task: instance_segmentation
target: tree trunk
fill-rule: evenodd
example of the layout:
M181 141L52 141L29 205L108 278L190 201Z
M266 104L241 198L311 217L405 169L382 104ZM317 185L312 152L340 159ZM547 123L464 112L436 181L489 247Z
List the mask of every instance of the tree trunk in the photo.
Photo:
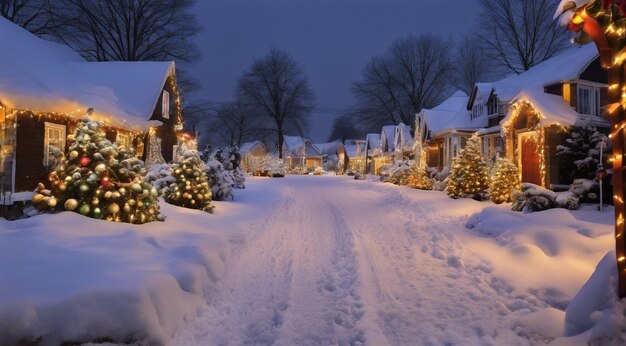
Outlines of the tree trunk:
M284 138L283 137L283 130L281 125L279 125L278 128L278 147L279 159L283 159L283 152L282 150L283 146L283 142Z
M612 155L613 161L613 197L615 217L616 252L618 271L618 293L620 298L626 298L626 244L624 234L624 217L625 213L624 202L624 197L626 193L624 181L625 176L624 171L623 159L625 135L622 126L626 120L626 110L623 106L619 106L611 115L611 124L613 151ZM622 90L626 85L626 71L624 63L620 63L609 69L609 85L614 87L609 87L609 102L612 103L620 102L622 97Z

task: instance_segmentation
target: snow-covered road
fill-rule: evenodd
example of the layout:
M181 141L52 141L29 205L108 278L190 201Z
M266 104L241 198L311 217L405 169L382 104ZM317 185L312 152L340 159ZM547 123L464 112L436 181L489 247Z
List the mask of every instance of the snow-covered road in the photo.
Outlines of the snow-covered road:
M559 307L560 297L569 295L557 290L521 290L494 273L493 262L472 248L465 247L466 238L496 249L492 239L477 237L464 227L468 216L484 207L480 202L449 200L442 192L418 191L390 185L355 181L345 177L289 176L265 182L278 190L270 213L250 223L246 241L236 245L220 289L210 300L209 308L188 328L174 338L172 345L271 345L321 345L514 344L548 340L551 336L525 329L513 316L518 312L542 311L555 316L546 320L561 320L563 313L549 306ZM542 326L542 329L558 329L562 326Z

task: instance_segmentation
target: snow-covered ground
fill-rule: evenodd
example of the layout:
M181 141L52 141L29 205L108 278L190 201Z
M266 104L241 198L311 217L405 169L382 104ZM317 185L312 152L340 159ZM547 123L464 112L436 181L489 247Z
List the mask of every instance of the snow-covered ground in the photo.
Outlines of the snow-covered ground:
M167 222L136 226L90 220L71 213L41 216L14 222L0 222L0 345L27 335L54 344L61 340L79 341L92 340L126 342L139 339L175 345L229 345L252 344L309 345L372 345L447 344L520 345L558 341L568 344L586 341L582 338L564 339L564 309L591 275L597 263L614 245L611 209L601 213L590 207L574 212L558 209L527 215L508 211L508 207L470 200L451 200L442 192L416 190L372 181L356 181L348 177L321 176L288 176L284 179L250 178L245 191L238 190L235 202L216 202L216 214L210 215L162 204Z

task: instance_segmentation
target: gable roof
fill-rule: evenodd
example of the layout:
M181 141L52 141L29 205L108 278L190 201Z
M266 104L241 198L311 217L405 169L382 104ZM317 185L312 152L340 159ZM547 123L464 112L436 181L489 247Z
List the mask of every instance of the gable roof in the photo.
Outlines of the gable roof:
M441 104L431 109L425 109L419 114L425 119L427 128L431 136L446 130L472 130L487 126L487 117L484 115L474 119L471 119L470 113L467 109L467 105L469 97L463 92L459 90Z
M489 83L476 83L466 108L471 109L476 100L480 100L486 102L492 92L496 93L500 101L507 102L513 100L516 95L524 89L531 89L542 88L549 85L578 79L583 71L599 56L595 44L592 43L581 46L575 46L567 49L561 53L534 66L528 70L520 74L513 74L503 79Z
M253 141L242 144L239 150L240 155L243 156L254 151L258 150L262 150L266 152L267 152L267 149L265 145L261 142L257 140Z
M298 136L293 136L283 135L283 150L286 156L293 156L297 157L306 156L322 156L322 154L316 146L312 143L310 139L305 138Z
M39 38L17 25L0 16L0 46L11 49L0 49L0 102L11 108L64 113L82 117L90 107L95 109L94 118L104 120L109 123L128 128L145 128L150 125L150 118L169 74L174 71L174 62L88 62L70 47Z
M400 148L407 150L412 150L414 143L413 137L411 133L411 127L402 123L401 123L396 126L395 132L394 145L395 149L401 150Z
M396 125L387 125L382 127L380 138L381 147L385 147L386 146L387 151L394 151L395 147L395 137Z
M381 143L381 141L380 134L372 133L370 133L366 135L366 146L373 149L376 148L380 147Z
M341 140L337 140L330 142L327 143L313 144L322 155L330 155L328 156L337 155L337 151L342 151L342 148L344 148L344 146Z

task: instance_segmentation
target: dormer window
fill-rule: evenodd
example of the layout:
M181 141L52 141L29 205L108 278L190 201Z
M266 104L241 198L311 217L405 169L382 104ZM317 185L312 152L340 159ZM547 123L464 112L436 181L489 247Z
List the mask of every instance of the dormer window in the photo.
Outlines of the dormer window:
M473 119L477 118L482 115L483 111L483 104L479 102L474 105L472 109L471 119Z
M162 96L162 114L163 118L168 119L170 118L170 94L168 91L164 90Z
M577 109L578 113L597 116L600 115L600 92L598 87L594 87L585 85L581 85L579 84L577 88Z

